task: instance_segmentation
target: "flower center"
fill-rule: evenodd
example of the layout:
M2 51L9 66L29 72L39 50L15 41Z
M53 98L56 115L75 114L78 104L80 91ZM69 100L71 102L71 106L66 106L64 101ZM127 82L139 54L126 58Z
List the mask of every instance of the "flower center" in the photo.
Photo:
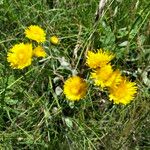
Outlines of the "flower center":
M23 59L24 58L24 54L22 53L20 53L18 57L20 58L18 59Z
M77 95L80 91L80 87L75 87L71 89L72 94Z

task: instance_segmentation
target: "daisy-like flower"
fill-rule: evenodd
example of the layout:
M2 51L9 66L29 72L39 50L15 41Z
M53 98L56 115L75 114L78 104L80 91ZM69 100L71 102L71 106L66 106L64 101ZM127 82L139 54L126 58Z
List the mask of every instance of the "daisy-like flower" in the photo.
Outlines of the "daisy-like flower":
M87 89L87 85L85 81L81 78L77 76L72 76L74 77L71 77L65 81L64 86L64 93L69 100L73 101L77 101L85 96Z
M102 67L109 63L114 57L115 56L111 53L106 51L105 53L101 48L97 53L91 52L93 51L88 51L87 56L86 64L91 68L95 68L93 69L100 67Z
M57 36L54 36L50 37L50 42L55 45L58 45L60 41L58 37Z
M10 64L10 66L14 69L22 69L30 65L31 65L32 59L32 44L28 44L20 43L21 44L17 44L13 46L10 50L7 55L7 60Z
M33 55L37 57L46 57L47 54L46 53L42 47L43 46L40 46L36 47L33 51Z
M113 71L112 66L109 64L106 65L100 68L98 68L93 72L91 74L91 78L93 78L95 83L95 85L100 86L101 86L101 88L107 87L111 87L114 86L114 87L120 83L122 76L121 78L121 74L119 70Z
M45 41L47 39L45 37L46 35L43 29L40 27L36 25L32 25L28 27L25 31L25 33L26 37L30 39L38 42L38 43L42 42L41 43Z
M137 87L135 82L131 82L126 79L127 78L122 77L122 80L118 86L110 88L109 90L110 92L109 97L111 101L112 99L115 104L119 104L120 103L125 105L129 103L133 100L135 95L137 92Z
M95 83L95 85L100 86L103 88L106 87L106 83L108 79L109 79L113 72L112 66L109 64L106 65L100 68L98 68L91 73L91 78L93 78Z
M121 72L118 70L114 70L116 71L113 71L109 78L105 81L105 85L108 87L112 87L110 88L115 87L121 82L122 79Z

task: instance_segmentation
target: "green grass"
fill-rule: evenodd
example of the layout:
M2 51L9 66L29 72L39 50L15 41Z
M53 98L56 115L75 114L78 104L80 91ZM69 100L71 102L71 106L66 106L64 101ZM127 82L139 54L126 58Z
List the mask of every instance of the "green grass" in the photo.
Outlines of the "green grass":
M105 8L103 17L99 21L96 27L94 26L95 14L98 4L98 0L57 0L59 1L47 0L38 1L34 0L24 0L20 1L14 0L1 0L0 3L0 63L0 149L40 149L85 150L131 150L148 150L150 147L150 130L149 126L150 122L150 118L149 113L150 109L150 80L149 76L150 58L150 2L147 0L128 0L108 1ZM125 106L112 104L108 99L107 92L102 92L97 88L90 85L86 98L73 104L69 103L63 94L57 96L55 91L57 87L63 88L63 81L73 74L73 70L77 71L79 75L89 80L89 70L85 64L85 53L87 49L100 49L98 48L108 49L115 53L116 57L113 64L122 71L122 73L138 84L138 93L134 101ZM8 50L15 44L24 41L28 41L24 37L24 29L31 24L35 24L41 26L47 32L47 41L44 45L48 54L52 57L43 62L35 60L30 67L23 70L15 70L11 69L6 59ZM57 35L62 40L58 46L50 45L48 40L51 35ZM64 67L60 61L63 56L70 65L71 70Z

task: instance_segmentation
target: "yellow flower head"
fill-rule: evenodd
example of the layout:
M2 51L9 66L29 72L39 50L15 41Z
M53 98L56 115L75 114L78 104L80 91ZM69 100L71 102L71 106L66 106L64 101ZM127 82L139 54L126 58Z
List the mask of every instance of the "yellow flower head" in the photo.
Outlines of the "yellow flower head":
M7 55L7 60L10 64L10 66L14 69L22 69L30 65L32 61L32 45L30 44L19 43L21 44L17 44L13 46L10 50Z
M46 40L45 37L46 35L43 29L40 27L36 25L32 25L28 27L25 31L25 33L26 37L32 40L34 40L38 42L38 43L42 42L41 43L45 41Z
M88 51L87 56L86 64L91 68L95 68L102 67L109 63L114 57L114 55L109 52L105 52L100 49L97 53L91 52L93 51Z
M108 87L112 87L110 88L115 87L121 82L122 79L121 72L118 70L114 70L116 71L113 71L109 78L105 81L105 85Z
M113 71L112 66L109 64L106 65L100 68L98 68L93 72L91 74L91 78L93 78L95 82L95 85L101 86L101 88L108 87L113 87L114 85L114 87L118 85L120 83L121 79L122 79L121 74L119 70Z
M57 36L54 36L50 37L50 42L55 45L58 45L60 41L59 40Z
M33 51L33 55L37 57L46 57L47 54L46 53L42 47L40 46L36 47Z
M107 82L111 75L112 75L113 71L112 66L109 64L106 65L100 68L98 68L93 72L91 74L91 78L93 78L95 82L95 85L100 86L103 88L107 86L108 82Z
M69 100L73 101L77 101L85 96L87 89L87 85L85 81L81 78L77 76L73 76L75 77L71 77L65 81L64 86L64 93Z
M122 78L122 80L118 86L108 89L110 90L109 98L114 101L114 103L118 104L120 103L125 105L129 103L133 100L134 96L137 92L137 87L135 82L131 82L126 79L127 78Z

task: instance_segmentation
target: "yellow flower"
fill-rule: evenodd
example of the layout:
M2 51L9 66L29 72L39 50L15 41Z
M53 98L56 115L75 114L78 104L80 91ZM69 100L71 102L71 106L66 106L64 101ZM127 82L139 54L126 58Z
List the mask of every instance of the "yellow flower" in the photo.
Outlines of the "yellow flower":
M37 57L46 57L47 54L46 53L42 47L40 46L36 47L33 51L33 55Z
M27 38L37 41L38 43L43 42L46 40L45 37L46 35L43 29L40 27L36 25L32 25L30 26L25 30L25 34Z
M91 74L91 78L93 78L95 82L95 85L101 86L101 88L107 87L111 87L114 86L114 87L120 83L122 76L121 78L121 74L119 70L113 71L112 66L109 64L106 65L100 68L98 68L93 72Z
M86 64L91 68L95 68L102 67L109 63L114 57L114 55L109 52L105 52L100 49L97 53L91 52L93 51L88 51L87 56Z
M87 89L87 85L85 81L81 78L77 76L73 76L75 77L71 77L65 81L64 86L64 93L69 100L73 101L77 101L85 96Z
M113 72L112 66L109 64L106 65L100 68L97 68L95 71L91 73L91 78L93 78L95 82L95 85L100 86L103 88L106 87L106 83L108 79L109 79Z
M50 38L50 42L55 45L59 44L60 41L59 41L58 37L54 36L53 36L51 37Z
M114 70L116 71L113 71L109 78L105 81L105 85L108 87L112 87L110 88L115 87L121 82L122 79L121 72L118 70Z
M120 103L125 105L131 102L134 98L134 96L137 92L137 87L135 82L131 82L126 79L127 78L122 78L122 80L118 86L114 87L109 89L110 91L109 97L111 101L112 99L115 104L119 104Z
M10 66L14 69L22 69L30 65L31 65L32 59L32 46L33 45L29 44L19 43L21 44L17 44L13 46L10 50L7 55L7 61L10 62Z

